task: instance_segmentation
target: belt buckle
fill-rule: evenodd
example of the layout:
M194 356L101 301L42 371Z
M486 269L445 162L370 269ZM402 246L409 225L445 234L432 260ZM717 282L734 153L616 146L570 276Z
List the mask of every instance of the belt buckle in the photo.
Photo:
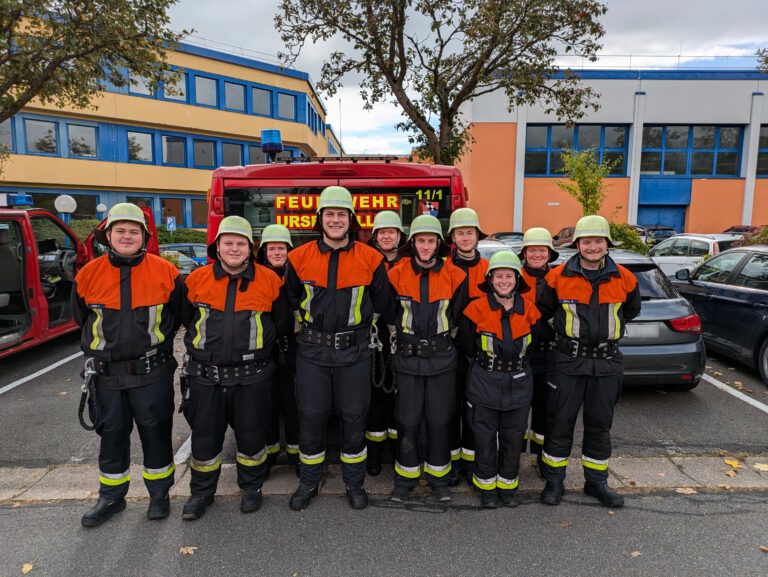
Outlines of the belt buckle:
M214 365L209 365L209 368L212 369L213 375L213 380L216 382L220 382L219 369L219 367Z
M420 339L418 343L417 352L417 356L426 356L421 353L424 351L429 351L429 340L427 339Z
M572 350L571 353L572 358L578 358L579 352L579 345L578 341L574 340L571 343Z
M340 332L334 334L334 349L337 350L342 350L342 347L340 345L340 338L345 337L350 333L348 332Z

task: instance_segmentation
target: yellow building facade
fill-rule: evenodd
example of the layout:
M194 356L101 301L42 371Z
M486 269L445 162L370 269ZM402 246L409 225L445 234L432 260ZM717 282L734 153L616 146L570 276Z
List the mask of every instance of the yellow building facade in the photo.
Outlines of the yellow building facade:
M95 218L104 216L96 208L126 201L153 208L157 225L163 225L171 215L179 227L205 227L207 218L206 196L213 170L218 167L266 163L270 161L261 149L262 130L280 130L284 150L277 158L343 155L342 145L326 120L326 110L306 73L195 46L183 44L168 56L170 65L183 69L183 78L170 91L161 86L152 93L142 78L130 78L130 87L112 87L93 99L94 109L58 108L33 101L14 117L0 124L0 141L12 151L3 173L2 192L22 192L32 195L35 206L53 209L53 201L59 194L71 194L79 203L73 218Z

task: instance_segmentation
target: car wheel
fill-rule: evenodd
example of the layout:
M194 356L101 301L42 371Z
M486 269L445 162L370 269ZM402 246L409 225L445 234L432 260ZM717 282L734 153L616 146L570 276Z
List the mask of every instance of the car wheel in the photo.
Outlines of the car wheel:
M664 387L665 390L683 392L692 390L697 387L700 382L700 379L693 381L685 382L666 385Z
M764 383L768 384L768 337L762 343L758 355L757 360L757 364L761 379Z

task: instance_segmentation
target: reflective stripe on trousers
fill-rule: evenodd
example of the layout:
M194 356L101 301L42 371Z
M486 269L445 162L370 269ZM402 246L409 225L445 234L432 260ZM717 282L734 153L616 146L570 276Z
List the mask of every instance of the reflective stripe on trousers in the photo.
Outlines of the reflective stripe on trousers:
M195 471L202 473L209 473L218 470L221 466L221 461L222 455L220 453L213 458L208 460L198 460L193 457L190 462L190 468Z
M546 464L552 467L563 467L567 466L568 462L568 457L555 457L545 452L542 452L542 461Z
M110 486L116 486L121 485L130 481L130 470L127 470L122 473L111 474L100 471L100 483Z
M419 478L420 474L420 466L410 467L406 467L396 461L394 466L395 472L403 477L411 479L415 479Z
M300 452L299 454L300 462L306 465L315 465L323 463L325 461L326 451L321 451L323 452L313 455L306 455Z
M147 480L158 480L166 478L170 476L174 473L175 469L175 464L176 463L172 462L165 467L160 468L156 469L151 469L144 466L143 474L143 478Z
M254 455L246 455L238 451L236 456L236 460L238 464L248 467L256 467L265 463L267 456L267 452L266 447L260 450L259 452Z
M583 466L594 470L603 471L607 470L608 466L608 459L601 460L595 459L582 455L581 462Z
M352 454L341 452L340 459L342 463L350 464L354 464L362 462L367 459L367 447L364 447L363 450L356 454Z

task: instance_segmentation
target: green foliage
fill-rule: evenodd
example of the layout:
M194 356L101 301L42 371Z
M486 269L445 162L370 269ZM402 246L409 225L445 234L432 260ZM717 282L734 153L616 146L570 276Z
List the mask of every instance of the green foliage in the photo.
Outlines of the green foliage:
M609 223L612 240L622 244L619 248L632 251L641 254L646 254L650 246L643 243L637 231L625 223L619 223L611 222Z
M98 225L100 221L96 219L76 219L70 220L69 227L81 242L85 242L88 237Z
M452 164L472 142L459 108L473 98L496 91L504 91L510 109L523 105L540 105L548 112L569 120L581 118L586 108L597 109L597 94L567 70L562 78L555 78L557 55L564 52L581 56L586 61L595 61L604 31L599 19L608 9L598 0L356 0L281 0L275 22L287 51L279 55L286 65L293 65L306 43L323 43L333 38L342 40L346 46L329 54L324 61L317 88L332 97L348 74L360 82L360 93L367 109L379 101L394 101L401 107L404 120L396 126L409 134L409 140L419 147L421 153L439 163Z
M615 165L617 161L609 161L605 160L600 164L598 154L594 148L575 151L571 149L564 150L561 154L561 158L564 164L562 171L568 180L559 180L554 183L574 198L581 204L583 216L598 214L605 200L607 193L607 186L603 180Z
M168 232L164 227L158 226L157 231L158 241L159 245L173 243L199 243L206 244L207 234L205 230L180 228L172 233Z
M764 226L753 232L745 235L743 238L733 243L733 246L768 245L768 226Z
M187 32L175 33L169 29L170 19L166 11L178 0L2 0L0 6L0 123L15 114L36 96L43 104L51 103L59 107L70 106L81 109L96 106L92 98L110 84L121 87L129 83L124 70L129 69L136 76L146 79L153 90L161 80L171 85L179 76L181 71L172 72L166 60L167 53Z
M756 51L756 56L758 61L757 66L758 71L764 73L768 73L768 48L763 48Z
M181 268L181 263L179 259L176 254L173 253L176 251L160 251L160 256L164 259L172 263L177 268Z

